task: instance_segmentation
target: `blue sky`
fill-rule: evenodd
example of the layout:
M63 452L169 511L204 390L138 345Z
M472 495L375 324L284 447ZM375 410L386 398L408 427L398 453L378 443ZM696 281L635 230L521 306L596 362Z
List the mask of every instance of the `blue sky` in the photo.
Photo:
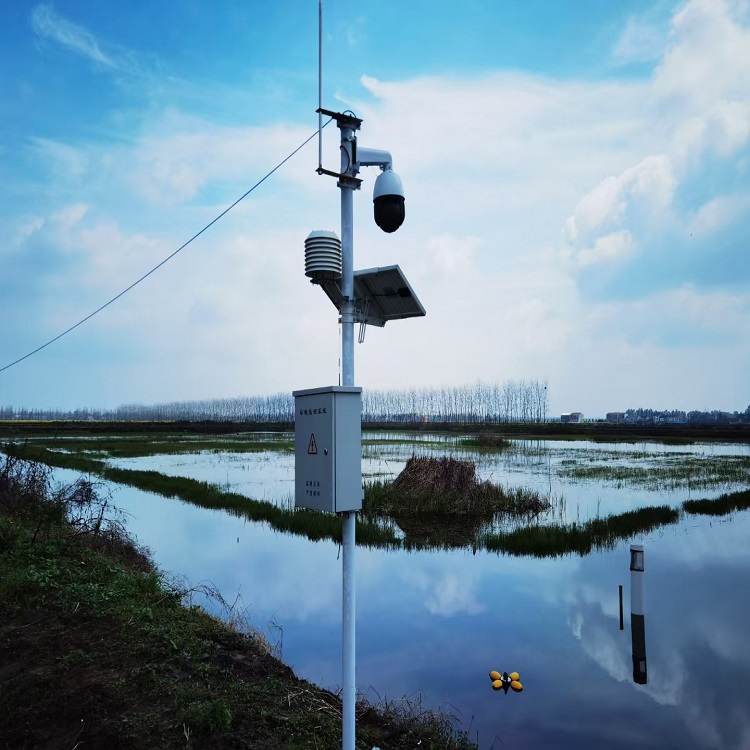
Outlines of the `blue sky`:
M552 412L578 410L592 416L632 406L744 410L750 402L750 15L746 0L670 2L413 2L324 3L324 107L354 110L364 121L359 145L391 150L406 190L407 220L399 232L385 236L371 222L372 169L355 199L355 268L399 263L428 311L428 317L371 329L357 352L356 382L367 388L436 386L513 379L549 379ZM5 3L0 10L0 209L5 234L0 249L0 366L23 355L95 309L164 258L300 144L317 126L317 2L112 2ZM334 308L303 275L303 241L311 229L339 229L339 196L332 179L316 176L317 152L313 142L240 206L157 273L100 315L34 357L0 374L0 405L76 407L270 393L337 382L338 332ZM324 132L324 162L336 167L338 134L332 126Z

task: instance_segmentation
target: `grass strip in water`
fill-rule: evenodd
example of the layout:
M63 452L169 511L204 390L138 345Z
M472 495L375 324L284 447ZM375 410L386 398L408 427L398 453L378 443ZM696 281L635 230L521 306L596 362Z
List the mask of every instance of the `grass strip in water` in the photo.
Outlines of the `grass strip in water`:
M109 467L102 461L78 455L61 453L30 444L22 445L5 445L5 452L25 459L38 461L50 465L98 475L104 479L183 501L206 508L223 510L250 520L266 522L276 530L301 535L315 541L326 539L342 542L342 520L334 515L310 510L279 507L269 503L252 499L238 493L228 492L215 485L184 477L173 477L154 471L133 470ZM367 546L399 546L399 541L392 529L385 528L374 519L358 516L356 533L358 543Z
M157 472L110 468L105 468L101 475L105 479L168 497L172 497L206 508L223 510L250 520L266 522L276 530L301 535L313 541L328 539L338 542L342 540L342 521L336 515L303 509L282 508L267 502L254 500L238 493L227 492L215 485L183 477L171 477ZM357 529L357 541L362 544L383 546L399 543L394 532L366 519L358 518Z
M240 435L233 437L214 438L181 434L167 435L158 434L150 436L135 436L83 438L32 438L32 444L49 449L70 452L85 452L95 457L106 458L133 458L157 455L172 455L203 452L254 453L266 451L291 452L294 448L293 440L287 438L271 439L259 439L255 437Z
M630 484L655 490L688 487L708 487L747 482L750 477L750 456L737 455L704 457L660 454L659 456L646 458L650 465L642 466L615 464L596 465L567 463L559 469L560 475L576 480L587 480L613 482L619 484Z
M739 492L724 494L717 498L711 499L688 500L683 503L683 508L686 513L700 515L720 516L727 515L733 512L750 509L750 490L746 490Z
M562 525L558 524L529 526L506 533L488 533L482 536L482 546L489 550L520 556L551 557L572 553L583 556L596 549L609 549L621 540L648 533L659 527L676 522L679 518L679 510L666 506L658 506L639 509L603 519L594 519L581 524Z

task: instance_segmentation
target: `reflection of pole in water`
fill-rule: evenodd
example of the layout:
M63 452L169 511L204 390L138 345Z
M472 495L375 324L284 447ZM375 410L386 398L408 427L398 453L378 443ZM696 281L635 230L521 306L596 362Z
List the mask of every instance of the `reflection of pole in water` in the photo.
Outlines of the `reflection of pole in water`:
M644 582L644 549L642 545L630 545L631 596L631 627L632 643L633 681L638 684L647 684L647 668L645 630L645 618L643 592Z

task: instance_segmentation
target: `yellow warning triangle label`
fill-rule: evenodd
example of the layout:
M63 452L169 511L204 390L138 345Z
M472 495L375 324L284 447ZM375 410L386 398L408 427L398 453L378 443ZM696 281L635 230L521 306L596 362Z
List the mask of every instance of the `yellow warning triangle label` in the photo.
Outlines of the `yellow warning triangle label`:
M318 452L317 446L314 434L312 432L308 447L308 455L316 455Z

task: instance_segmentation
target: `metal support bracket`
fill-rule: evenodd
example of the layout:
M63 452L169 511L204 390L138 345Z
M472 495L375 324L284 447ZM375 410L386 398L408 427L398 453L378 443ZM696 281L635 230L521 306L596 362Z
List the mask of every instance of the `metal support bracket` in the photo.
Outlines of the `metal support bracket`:
M315 171L320 175L326 175L334 177L338 179L337 187L349 187L355 190L359 190L362 183L362 179L330 170L318 166Z
M361 126L363 120L351 114L334 112L323 108L316 109L316 113L325 115L337 121L338 126L348 127L354 130L358 130Z

